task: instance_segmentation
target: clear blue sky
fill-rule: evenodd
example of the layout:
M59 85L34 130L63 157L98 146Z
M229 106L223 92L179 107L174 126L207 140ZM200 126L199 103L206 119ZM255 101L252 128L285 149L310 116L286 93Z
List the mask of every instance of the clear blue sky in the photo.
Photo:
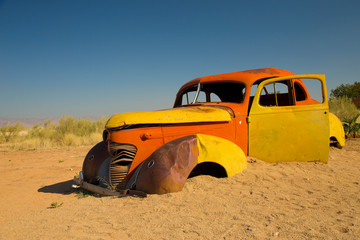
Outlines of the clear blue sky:
M112 0L101 1L89 0L0 0L0 117L17 118L43 118L70 115L77 117L110 115L121 112L153 110L172 107L175 95L180 86L191 79L201 76L265 67L277 67L299 74L319 73L326 74L329 91L342 83L352 83L359 80L357 73L360 67L360 1L345 1L317 0L289 1L272 0L256 1L224 0L220 1L206 0Z

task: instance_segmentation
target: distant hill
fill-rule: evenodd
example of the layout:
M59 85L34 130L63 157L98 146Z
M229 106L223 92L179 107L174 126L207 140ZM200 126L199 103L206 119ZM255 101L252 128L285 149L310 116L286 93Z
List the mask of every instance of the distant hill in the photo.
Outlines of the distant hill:
M37 124L43 123L43 121L48 119L50 118L0 118L0 126L3 125L14 125L19 122L23 124L25 127L30 128ZM51 120L57 122L53 119L51 119Z
M54 123L58 123L59 119L60 118L0 118L0 127L3 125L14 125L19 122L23 124L26 128L30 128L37 124L41 124L42 123L46 120L50 120L49 119ZM94 121L96 121L100 119L102 117L97 117L91 116L93 117L84 117L82 118L90 119Z

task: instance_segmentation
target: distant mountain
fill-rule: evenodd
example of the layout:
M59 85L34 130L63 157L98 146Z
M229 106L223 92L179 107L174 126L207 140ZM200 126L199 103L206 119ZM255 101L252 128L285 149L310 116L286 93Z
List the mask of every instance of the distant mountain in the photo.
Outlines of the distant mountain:
M0 126L5 125L14 125L19 122L23 124L26 128L30 128L37 124L42 124L45 120L49 120L49 119L54 123L58 123L59 119L60 118L0 118ZM89 119L96 121L98 120L102 117L96 117L93 116L89 117L81 117L87 119ZM77 118L77 119L81 119L81 118Z
M0 126L3 125L14 125L19 122L20 123L22 123L25 127L30 128L37 124L43 123L46 120L50 118L0 118ZM52 119L50 120L54 121L56 120Z

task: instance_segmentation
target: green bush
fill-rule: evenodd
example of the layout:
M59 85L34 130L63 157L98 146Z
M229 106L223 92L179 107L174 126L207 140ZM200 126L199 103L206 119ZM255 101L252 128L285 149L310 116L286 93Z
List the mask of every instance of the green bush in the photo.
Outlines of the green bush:
M359 97L360 97L360 82L355 82L352 84L342 84L331 91L331 95L330 93L331 98L347 97L351 99L355 99Z
M360 123L358 123L358 120L360 116L360 113L354 117L350 119L345 120L344 127L344 128L346 135L351 135L355 138L358 134L360 130Z

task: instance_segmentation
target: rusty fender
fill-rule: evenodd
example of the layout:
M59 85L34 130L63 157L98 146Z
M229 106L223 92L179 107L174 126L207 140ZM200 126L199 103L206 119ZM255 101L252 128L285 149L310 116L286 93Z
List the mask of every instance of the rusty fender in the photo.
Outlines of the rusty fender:
M152 194L160 194L181 191L188 177L197 164L206 162L210 162L218 164L224 168L228 177L230 177L244 170L247 166L246 156L238 146L228 140L217 137L200 134L183 137L169 142L158 149L143 162L139 168L134 185L136 190Z
M136 189L144 192L151 193L161 194L180 191L185 183L185 182L192 170L197 164L198 151L196 135L192 135L184 137L172 141L162 146L158 149L143 162L136 181Z
M84 182L85 181L92 184L97 184L99 183L98 178L98 171L102 163L110 156L107 150L107 147L104 141L97 143L91 150L90 150L85 158L82 169L83 169L84 178Z

